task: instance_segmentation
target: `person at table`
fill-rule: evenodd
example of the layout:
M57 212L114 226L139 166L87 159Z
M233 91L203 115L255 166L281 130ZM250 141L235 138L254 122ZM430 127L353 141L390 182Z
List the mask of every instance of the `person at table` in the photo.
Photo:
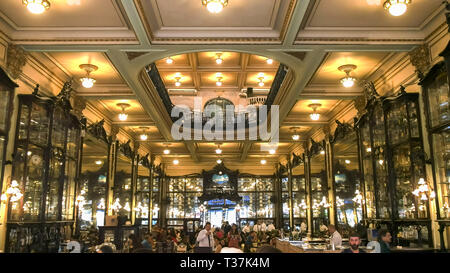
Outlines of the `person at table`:
M236 224L233 224L231 228L231 230L228 234L227 239L228 237L228 247L241 248L240 246L241 238L238 228Z
M384 229L379 232L380 254L381 253L391 253L390 246L389 244L391 243L392 239L391 233L387 230Z
M249 235L248 235L245 243L244 252L246 253L250 253L251 251L252 246L253 248L253 243L256 242L257 236L255 231L251 231Z
M359 248L360 244L361 244L361 240L358 233L353 233L351 235L350 233L349 240L350 248L345 249L341 252L344 253L366 253L365 251Z
M201 250L202 248L202 253L212 253L215 248L214 245L214 240L213 235L211 231L211 223L207 222L204 229L199 232L197 239L198 245Z
M336 247L341 247L342 245L342 238L340 234L336 229L335 225L331 225L331 223L328 227L328 230L331 237L330 238L330 245L334 245Z

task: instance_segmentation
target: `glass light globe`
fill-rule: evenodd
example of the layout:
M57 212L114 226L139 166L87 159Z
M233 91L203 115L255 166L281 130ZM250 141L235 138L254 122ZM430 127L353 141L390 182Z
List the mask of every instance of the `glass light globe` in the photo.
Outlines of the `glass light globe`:
M216 84L218 86L222 86L222 82L221 81L217 81Z
M264 82L260 82L257 84L261 87L263 87L265 85Z
M173 63L173 59L169 57L169 58L166 59L166 63L168 64L172 64Z
M27 7L27 8L31 13L36 14L41 14L47 9L49 9L50 5L50 4L48 1L44 0L24 0L23 2Z
M175 86L179 87L180 85L181 87L181 82L177 81L176 83L175 81Z
M217 149L216 150L216 154L221 154L222 152L223 151L219 148Z
M142 141L146 141L148 138L147 134L142 134L141 133L140 138Z
M222 162L221 158L220 160L219 158L216 162L219 164L223 163Z
M223 63L223 59L219 57L216 59L216 63L218 64L222 64Z
M276 152L276 150L272 149L268 152L271 154L275 154Z
M342 85L346 88L350 88L353 87L356 80L355 78L351 77L346 77L341 80Z
M82 85L85 88L91 88L93 87L95 82L96 82L96 80L92 78L91 78L86 77L81 79Z
M320 153L322 155L326 154L324 153L326 152L322 150Z
M272 63L273 65L273 59L267 59L267 64L271 65Z
M407 5L404 3L395 3L389 7L389 13L394 16L400 16L404 14L407 10Z
M162 152L165 152L163 153L167 155L170 154L170 150L166 149Z
M173 163L174 165L178 165L179 164L179 160L174 160Z
M293 135L292 138L294 141L298 141L300 138L300 136L298 135Z
M124 121L126 121L128 117L128 115L124 113L120 113L122 114L119 114L119 120Z
M220 13L223 9L223 5L217 1L213 1L209 3L208 2L207 7L208 11L212 13Z
M316 113L312 113L314 114L310 114L310 116L311 120L316 121L320 119L320 114Z
M268 162L265 160L261 160L261 164L264 165Z
M103 162L100 160L96 160L98 161L95 161L96 166L97 165L101 165Z

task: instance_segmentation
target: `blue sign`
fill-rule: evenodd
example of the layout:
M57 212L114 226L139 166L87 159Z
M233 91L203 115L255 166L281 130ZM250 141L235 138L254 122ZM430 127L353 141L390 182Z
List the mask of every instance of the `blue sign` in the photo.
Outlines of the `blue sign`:
M215 174L212 177L212 181L215 185L223 187L228 185L229 179L228 175L224 174L221 175Z

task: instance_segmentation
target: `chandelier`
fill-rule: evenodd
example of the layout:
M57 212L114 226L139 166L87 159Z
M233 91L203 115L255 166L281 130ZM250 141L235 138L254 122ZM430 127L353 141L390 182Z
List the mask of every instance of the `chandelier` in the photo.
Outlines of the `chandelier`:
M396 16L400 16L404 14L407 10L407 5L411 4L412 1L410 0L388 0L383 4L385 10L388 10L391 15Z
M228 0L202 0L202 5L206 6L207 8L210 13L220 13L223 9L225 7L228 5Z
M341 66L337 69L339 70L347 74L346 75L343 79L342 77L341 81L342 85L346 88L350 88L353 87L357 79L351 76L350 77L350 73L357 68L357 66L352 64L349 64Z
M31 13L36 14L42 14L42 13L50 8L50 2L46 0L23 0L22 2L27 8Z
M425 201L426 201L429 199L433 200L435 197L435 193L428 185L424 178L420 178L418 184L418 188L416 189L412 192L415 196L420 197L420 200Z
M21 199L23 195L19 187L19 183L15 180L13 180L8 188L7 187L6 193L2 194L1 199L3 201L7 201L8 197L9 198L11 202L16 202Z
M320 118L320 114L316 112L318 107L319 108L323 105L319 104L313 103L315 104L311 104L307 106L313 109L313 113L311 114L310 115L311 120L316 121L318 121Z

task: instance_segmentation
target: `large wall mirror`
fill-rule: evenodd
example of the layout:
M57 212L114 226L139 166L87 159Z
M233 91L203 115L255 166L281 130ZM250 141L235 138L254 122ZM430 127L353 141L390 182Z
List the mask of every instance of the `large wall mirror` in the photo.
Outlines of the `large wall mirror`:
M335 206L336 210L335 219L342 233L347 234L351 228L355 228L358 223L363 220L363 193L361 185L361 178L359 169L358 146L357 133L350 124L343 124L338 122L338 126L336 130L332 141L333 161L333 176L335 196Z
M150 185L151 187L150 178L150 164L147 156L140 158L138 166L137 178L135 200L135 208L134 210L136 222L140 223L143 225L148 225L149 217L150 193Z
M323 141L318 143L313 141L310 150L310 176L311 188L312 212L312 219L313 223L312 230L314 236L322 236L326 234L326 226L330 223L329 214L329 210L330 204L328 198L328 184L326 170L326 154Z
M306 236L307 230L307 214L308 208L307 193L305 173L304 155L299 156L295 155L293 157L292 181L293 203L293 208L294 230L301 232L302 236Z
M80 196L77 201L78 202L79 212L80 226L82 230L88 229L91 226L97 227L100 226L104 226L106 204L108 179L109 153L109 144L105 141L97 138L88 132L83 140L82 161L80 180Z
M129 143L121 144L118 143L116 162L116 166L114 179L113 194L113 203L112 208L115 214L121 217L126 219L131 220L132 201L133 189L132 190L133 184L133 153L130 148Z

